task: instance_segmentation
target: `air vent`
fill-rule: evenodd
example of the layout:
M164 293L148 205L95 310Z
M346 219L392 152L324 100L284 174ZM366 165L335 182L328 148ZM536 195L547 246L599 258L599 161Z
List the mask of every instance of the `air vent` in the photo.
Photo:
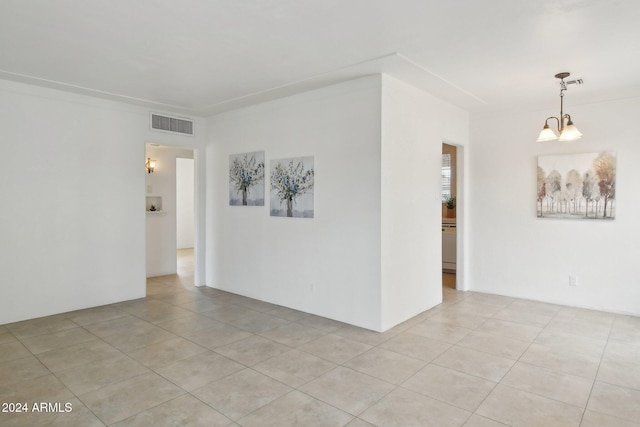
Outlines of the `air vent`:
M168 132L177 133L185 135L193 135L193 121L174 117L165 116L157 114L151 113L151 128L157 130Z

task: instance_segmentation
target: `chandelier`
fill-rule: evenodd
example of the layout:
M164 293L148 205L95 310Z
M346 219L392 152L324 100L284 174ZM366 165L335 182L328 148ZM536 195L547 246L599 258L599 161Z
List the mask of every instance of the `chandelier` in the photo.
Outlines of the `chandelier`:
M567 84L581 84L583 83L582 79L573 80L565 82L564 79L570 76L570 72L562 72L555 75L556 78L560 79L560 117L551 116L546 119L543 129L540 133L537 142L544 142L557 140L562 142L567 141L574 141L581 138L582 134L573 123L570 115L563 112L563 99ZM557 123L557 134L553 129L549 127L548 122L551 119L555 119Z

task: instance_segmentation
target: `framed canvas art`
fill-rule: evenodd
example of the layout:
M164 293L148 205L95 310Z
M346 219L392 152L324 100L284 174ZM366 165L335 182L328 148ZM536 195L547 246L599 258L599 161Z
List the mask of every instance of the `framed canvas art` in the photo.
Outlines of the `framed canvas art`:
M229 158L229 204L233 206L264 206L265 190L264 181L265 165L264 163L265 155L264 151L257 151L248 153L232 154Z
M314 157L312 156L294 158L271 160L270 181L271 192L270 195L270 216L290 217L309 218L314 218Z
M595 153L539 156L537 171L537 216L543 218L590 219L614 219L616 214L616 152L601 152Z

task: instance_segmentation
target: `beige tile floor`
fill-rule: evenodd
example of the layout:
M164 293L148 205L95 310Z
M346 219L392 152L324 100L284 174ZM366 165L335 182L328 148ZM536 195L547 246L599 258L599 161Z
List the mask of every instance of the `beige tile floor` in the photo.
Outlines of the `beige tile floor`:
M458 291L443 286L444 303L382 334L301 312L209 288L193 288L189 253L181 255L179 275L149 279L147 298L0 326L0 403L52 403L71 404L72 412L26 413L0 412L1 426L181 426L464 426L469 427L538 426L626 427L640 425L640 318L611 314L485 294Z

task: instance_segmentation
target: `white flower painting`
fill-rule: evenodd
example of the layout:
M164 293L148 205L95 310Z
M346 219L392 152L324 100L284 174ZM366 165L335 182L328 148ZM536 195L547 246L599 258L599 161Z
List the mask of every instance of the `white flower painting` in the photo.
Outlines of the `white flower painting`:
M265 155L264 151L257 151L248 153L234 154L229 157L229 205L256 206L264 206L264 197L265 191L264 184L265 162L264 163Z
M314 156L303 157L273 160L271 162L271 174L270 215L273 216L307 218L314 218Z

